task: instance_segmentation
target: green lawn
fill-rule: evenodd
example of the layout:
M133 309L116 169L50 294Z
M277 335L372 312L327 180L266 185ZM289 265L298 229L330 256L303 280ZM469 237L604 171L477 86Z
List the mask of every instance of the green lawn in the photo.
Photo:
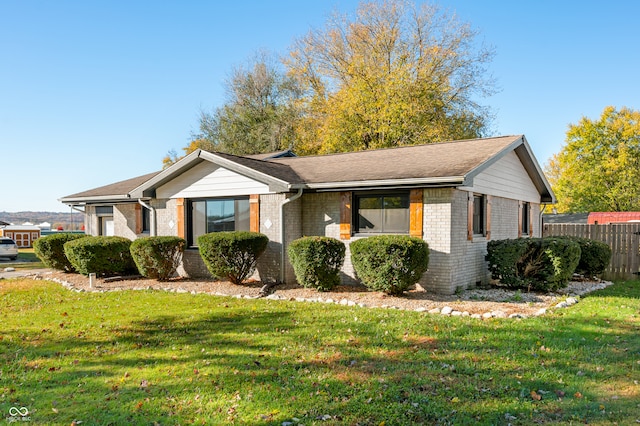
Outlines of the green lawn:
M573 307L538 318L520 320L506 319L484 321L402 311L263 300L252 301L209 296L145 291L126 291L95 294L71 292L54 283L26 280L0 280L0 420L30 420L31 424L71 424L75 419L84 425L105 424L122 425L225 424L276 425L289 424L356 425L437 424L442 425L635 424L640 418L640 282L622 282L583 299ZM24 406L30 413L23 419L15 411Z

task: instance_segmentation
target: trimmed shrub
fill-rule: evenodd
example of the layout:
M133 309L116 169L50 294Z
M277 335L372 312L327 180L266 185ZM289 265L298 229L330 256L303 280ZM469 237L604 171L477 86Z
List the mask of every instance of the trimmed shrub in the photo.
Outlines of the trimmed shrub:
M139 271L143 276L161 281L165 281L174 275L181 261L186 244L185 240L179 237L171 236L153 236L149 237L138 238L131 243L130 250L133 259Z
M506 239L502 240L492 240L487 243L487 252L486 259L489 264L489 270L493 279L498 280L505 286L513 288L521 288L525 287L522 281L524 274L524 269L523 265L526 259L530 257L531 252L533 248L531 239Z
M38 238L33 243L34 252L38 258L42 261L44 265L50 268L66 272L74 272L74 268L67 258L64 252L64 245L66 242L86 237L84 234L64 233L57 233Z
M549 237L541 239L541 249L551 266L550 268L544 268L544 274L535 278L543 284L533 288L539 290L555 291L566 286L576 269L580 260L581 254L580 246L577 242L569 240L565 238Z
M575 272L583 275L586 277L592 277L601 276L610 263L612 255L612 251L608 244L603 242L586 238L566 236L562 238L566 238L576 242L580 245L581 251L580 261L579 262Z
M566 286L580 260L580 246L576 242L560 237L540 238L490 241L487 247L488 253L486 257L492 277L507 287L541 291L553 291Z
M110 276L136 273L136 267L130 252L131 240L123 237L111 236L88 236L83 238L70 241L64 244L64 251L66 256L76 271L84 275L88 275L93 272L98 276Z
M206 266L214 277L227 279L235 284L240 284L255 272L257 259L266 249L269 240L267 236L261 233L245 231L228 231L226 232L215 232L202 235L197 239L200 254Z
M344 262L346 249L344 243L334 238L319 236L302 237L292 242L287 249L290 260L294 270L297 281L304 287L309 288L314 288L320 291L327 291L340 284L340 279L339 272Z
M420 238L398 235L379 235L357 240L351 243L350 247L352 264L358 277L366 287L374 291L381 291L391 295L398 295L402 293L419 280L428 267L429 253L427 243Z

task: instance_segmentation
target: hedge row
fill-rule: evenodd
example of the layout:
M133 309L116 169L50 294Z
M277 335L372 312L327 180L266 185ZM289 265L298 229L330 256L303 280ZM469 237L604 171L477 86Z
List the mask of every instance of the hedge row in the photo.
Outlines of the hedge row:
M108 276L137 273L139 271L142 275L160 280L166 280L174 274L179 264L186 243L184 239L176 237L152 237L142 238L132 241L122 237L108 236L86 236L75 234L63 233L41 237L34 242L34 252L47 267L67 272L76 272L86 275L93 273L99 276Z
M428 268L428 247L426 242L416 237L393 235L382 235L356 240L350 246L352 263L357 276L368 289L375 291L380 291L394 295L400 294L417 282ZM303 237L289 244L288 253L298 282L305 287L312 287L322 291L331 289L340 282L339 273L345 258L345 245L341 241L327 237Z
M591 276L601 274L607 266L611 257L611 249L604 243L581 238L565 237L548 237L544 238L495 240L488 243L486 259L493 279L499 280L500 284L512 288L542 291L553 291L565 286L575 272Z
M84 275L95 273L99 276L139 273L150 278L165 280L173 276L180 262L186 244L185 240L175 237L150 237L137 239L133 242L123 237L87 236L77 236L57 234L39 239L36 253L47 266L69 272L76 271ZM400 294L417 282L428 267L428 246L422 239L406 236L384 235L371 237L355 241L351 245L351 259L357 276L369 289L390 294ZM199 253L212 276L229 280L237 284L241 283L254 273L258 257L265 251L269 240L264 234L240 231L210 233L198 237ZM346 249L341 241L327 237L305 237L292 242L287 249L298 281L302 286L315 288L321 291L333 288L340 283L340 270L344 262Z

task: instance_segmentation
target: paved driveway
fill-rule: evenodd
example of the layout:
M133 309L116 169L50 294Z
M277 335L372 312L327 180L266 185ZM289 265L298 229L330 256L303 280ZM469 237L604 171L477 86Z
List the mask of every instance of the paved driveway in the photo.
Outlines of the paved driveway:
M32 275L39 273L47 272L48 269L39 268L35 269L23 269L22 266L27 262L18 262L3 258L0 258L0 279L6 279L11 278L22 277ZM13 269L13 266L19 264L21 267L21 269L16 269L13 271L8 271L5 269Z

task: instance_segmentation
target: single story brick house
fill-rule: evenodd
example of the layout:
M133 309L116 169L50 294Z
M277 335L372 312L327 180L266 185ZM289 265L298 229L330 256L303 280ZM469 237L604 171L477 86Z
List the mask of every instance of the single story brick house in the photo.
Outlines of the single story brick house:
M355 280L348 247L353 240L380 234L407 234L425 239L430 249L429 269L420 284L430 291L451 294L459 287L466 288L489 280L489 273L484 259L488 240L541 235L541 205L555 202L554 194L524 136L516 135L338 154L298 157L289 151L269 155L241 156L197 150L164 170L61 198L61 202L85 212L85 232L90 235L120 235L131 239L151 235L172 235L184 237L189 245L178 273L187 276L208 276L196 246L198 236L208 232L231 230L250 230L264 233L271 239L267 251L261 258L257 273L262 281L296 281L286 254L286 247L292 241L303 236L322 235L341 239L347 245L347 258L342 272L344 284Z

